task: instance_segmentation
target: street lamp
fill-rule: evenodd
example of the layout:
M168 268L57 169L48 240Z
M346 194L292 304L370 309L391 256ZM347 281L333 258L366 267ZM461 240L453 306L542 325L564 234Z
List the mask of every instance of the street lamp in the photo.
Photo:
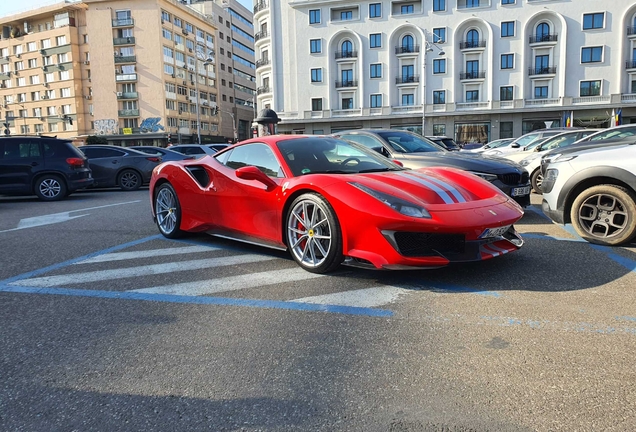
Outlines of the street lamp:
M434 52L434 48L439 50L438 56L445 56L445 51L434 42L436 41L430 41L426 40L426 33L425 35L425 47L423 57L423 74L422 85L423 90L422 105L422 136L426 135L425 123L426 109L426 82L427 78L426 71L426 57L429 52ZM433 40L437 36L439 41L443 40L438 36L433 33Z
M198 63L194 69L190 70L194 72L196 99L197 123L197 132L198 144L201 145L201 138L200 115L200 94L198 84ZM207 59L203 54L203 53L197 50L196 55L199 60L203 61L203 66L207 68L208 65L213 64L214 60L212 57L212 53L209 53Z

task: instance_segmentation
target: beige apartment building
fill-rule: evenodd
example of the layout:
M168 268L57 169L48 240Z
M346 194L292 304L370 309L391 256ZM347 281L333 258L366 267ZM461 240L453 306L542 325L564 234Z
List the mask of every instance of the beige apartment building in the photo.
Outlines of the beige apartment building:
M217 96L214 37L216 30L212 16L199 13L174 0L85 0L73 3L64 2L0 19L1 36L0 43L0 115L4 123L8 123L11 134L36 134L55 135L80 142L90 135L104 136L112 145L166 145L169 139L173 142L220 142L225 140L219 133L220 116L215 113Z

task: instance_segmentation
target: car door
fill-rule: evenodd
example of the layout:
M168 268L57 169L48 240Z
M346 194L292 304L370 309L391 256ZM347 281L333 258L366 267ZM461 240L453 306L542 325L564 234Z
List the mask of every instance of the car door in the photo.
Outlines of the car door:
M281 242L280 203L278 197L284 177L281 165L274 153L267 145L259 143L251 143L236 147L231 152L223 154L221 158L217 158L222 164L218 169L218 174L214 178L214 186L209 190L208 201L208 208L219 210L214 213L215 218L220 218L219 224L229 230L238 238L255 239L271 244L280 246ZM258 168L275 181L280 186L269 192L263 184L255 180L245 180L237 178L235 170L245 166L254 166Z
M116 185L116 177L122 164L125 153L121 150L87 146L81 148L88 159L89 163L96 186L104 187Z
M32 189L32 184L33 174L43 167L43 159L39 142L34 142L27 137L16 137L3 142L2 154L0 158L0 189L7 193L29 193Z

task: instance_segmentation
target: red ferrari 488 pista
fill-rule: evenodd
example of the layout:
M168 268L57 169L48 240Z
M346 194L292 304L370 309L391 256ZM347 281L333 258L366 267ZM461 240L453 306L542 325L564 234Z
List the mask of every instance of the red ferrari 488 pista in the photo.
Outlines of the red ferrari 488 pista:
M195 160L168 162L155 168L150 186L153 215L161 233L168 238L175 238L186 232L203 232L280 249L288 249L296 262L306 270L318 273L328 272L343 264L376 269L404 269L441 267L453 262L485 260L516 250L524 244L512 225L524 215L521 207L488 182L467 172L445 167L408 170L361 145L331 137L281 135L257 138L242 142L211 156L207 155Z

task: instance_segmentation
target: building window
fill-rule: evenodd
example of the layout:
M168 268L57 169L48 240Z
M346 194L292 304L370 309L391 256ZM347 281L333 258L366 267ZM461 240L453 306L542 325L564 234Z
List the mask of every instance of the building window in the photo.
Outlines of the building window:
M600 62L602 61L603 47L583 47L581 53L581 63L587 63Z
M402 94L402 106L413 106L414 104L414 94Z
M311 82L322 82L322 68L314 68L316 69L311 69Z
M310 53L321 53L321 39L311 39L310 42Z
M433 64L433 73L436 74L446 73L446 59L434 59Z
M309 23L312 24L319 24L321 21L321 10L319 9L309 10Z
M601 80L596 80L594 81L582 81L580 84L580 97L591 96L599 96L601 93Z
M502 54L501 57L501 69L513 69L514 67L514 54Z
M445 27L443 28L434 28L433 31L433 42L436 43L445 43L446 41L446 29Z
M436 136L446 136L446 125L444 124L434 124L433 127L433 135Z
M172 33L168 30L164 28L162 31L163 37L169 40L172 40Z
M373 3L369 5L369 17L372 18L380 18L382 15L382 7L381 3Z
M382 65L378 63L379 64L371 64L370 67L370 78L381 78L382 76Z
M515 4L515 0L502 0L501 3L503 5L508 5Z
M479 100L479 91L477 90L469 90L467 91L466 92L466 102L478 102Z
M535 74L545 74L550 72L549 69L549 55L539 55L535 57Z
M470 8L479 7L480 5L480 0L466 0L466 8Z
M382 40L381 35L380 33L376 33L374 34L370 34L370 48L381 48L382 44Z
M434 0L433 3L433 11L445 11L446 9L446 5L445 0Z
M351 11L341 11L340 14L340 20L352 20L353 18L353 12Z
M410 82L414 82L414 66L412 65L403 65L401 69L402 69L402 82L405 83Z
M312 107L312 111L322 111L322 98L312 98L311 101Z
M370 97L370 107L373 108L378 108L382 107L382 95L380 94L371 94Z
M400 9L402 15L403 14L413 14L414 12L414 5L410 4L406 5L402 5Z
M353 109L353 98L342 98L341 102L343 111L344 110L349 109Z
M636 94L636 80L635 80L631 82L631 92L632 94Z
M433 104L445 104L445 90L441 90L439 91L433 91Z
M342 85L345 86L349 86L353 85L353 70L351 69L346 69L341 71L341 77Z
M604 27L604 13L592 13L588 14L583 14L583 30L596 29L600 29Z
M548 97L548 87L546 86L537 86L536 88L535 86L534 97L536 99L544 99Z
M515 26L514 25L514 21L510 21L508 22L502 22L501 25L501 37L513 37L514 35Z
M171 17L169 13L165 11L162 11L161 13L161 17L162 21L170 23Z
M466 61L466 79L474 79L479 78L479 61L477 60L469 60L471 61Z
M504 86L500 88L500 100L503 101L509 101L513 100L513 86Z
M499 137L502 138L513 138L513 122L501 122L500 125L500 133Z

